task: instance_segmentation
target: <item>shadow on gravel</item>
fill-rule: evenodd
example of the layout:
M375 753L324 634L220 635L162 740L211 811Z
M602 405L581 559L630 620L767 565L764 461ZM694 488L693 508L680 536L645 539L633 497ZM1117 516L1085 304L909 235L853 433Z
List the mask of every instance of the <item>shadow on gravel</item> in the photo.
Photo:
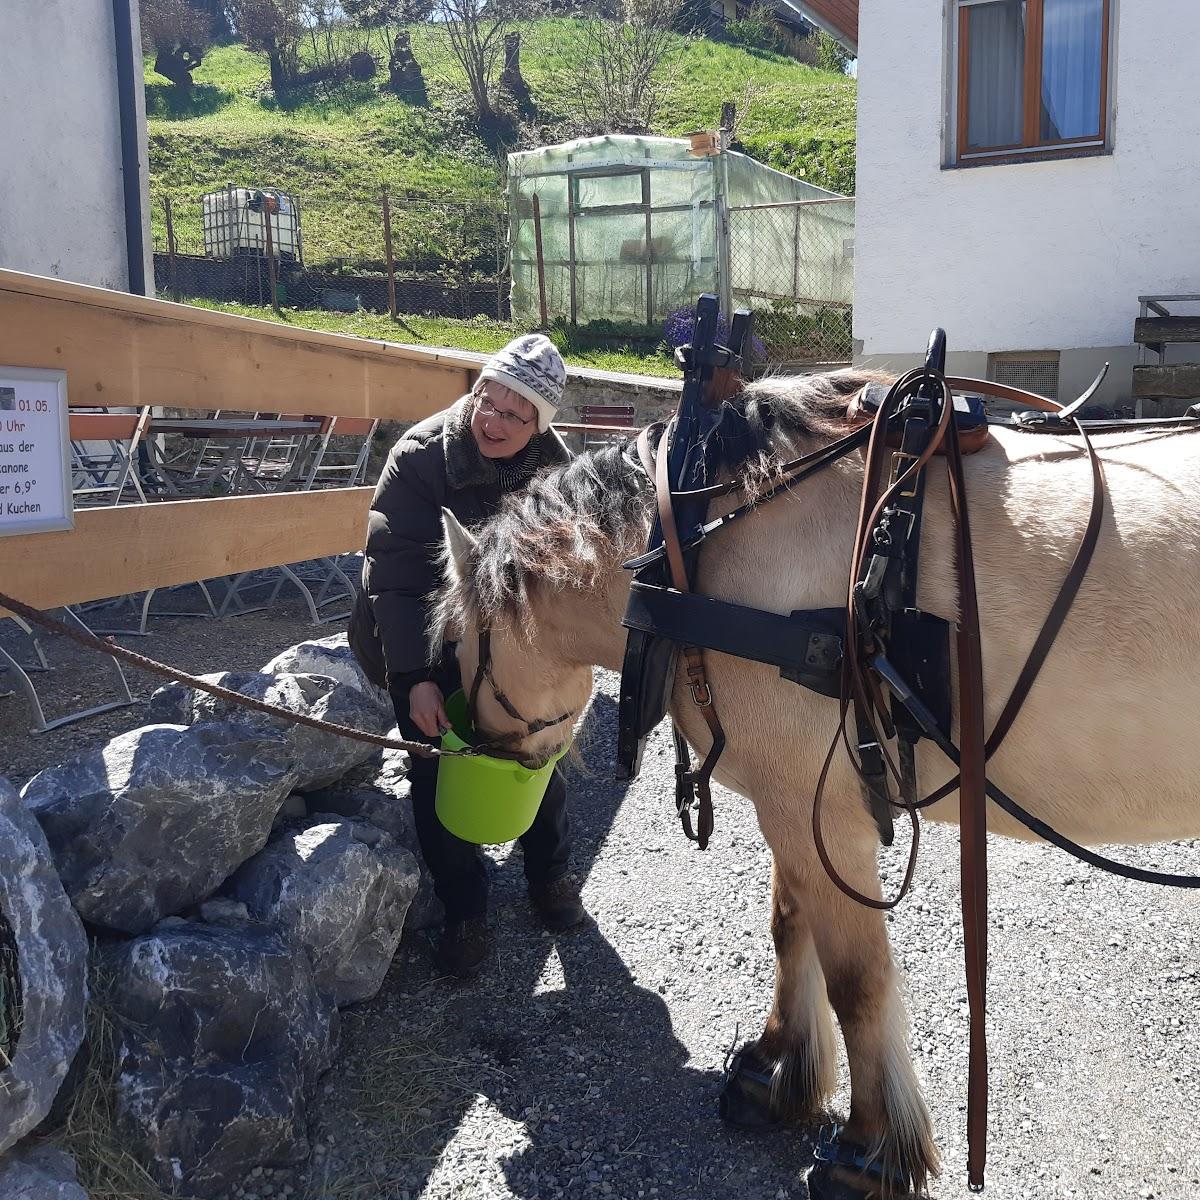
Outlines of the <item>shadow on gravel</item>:
M557 939L540 930L526 901L519 851L514 850L492 880L492 905L497 955L478 980L462 987L432 976L428 949L411 946L388 980L395 1025L378 1013L351 1035L360 1055L375 1052L425 1085L406 1101L426 1118L400 1141L385 1134L384 1122L401 1114L399 1106L353 1105L372 1159L373 1189L329 1192L385 1200L423 1196L490 1196L502 1188L526 1200L582 1196L659 1199L693 1197L757 1200L808 1196L798 1177L809 1161L810 1142L796 1130L753 1137L727 1131L716 1114L721 1072L691 1069L662 995L636 984L617 950L593 924ZM625 796L625 787L610 780L616 704L598 693L589 716L582 771L577 763L568 780L574 831L574 869L584 878L591 872ZM630 889L652 886L642 866L629 872ZM630 900L630 908L655 903L644 894Z

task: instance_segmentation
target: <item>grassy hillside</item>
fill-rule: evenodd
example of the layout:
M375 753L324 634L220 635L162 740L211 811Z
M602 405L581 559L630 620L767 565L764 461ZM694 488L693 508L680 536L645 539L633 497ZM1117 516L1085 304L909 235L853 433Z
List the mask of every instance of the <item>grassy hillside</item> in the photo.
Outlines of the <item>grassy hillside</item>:
M237 44L213 49L195 74L197 85L192 102L180 112L170 85L145 67L155 231L161 231L161 197L171 195L182 250L199 238L199 196L228 182L276 186L297 193L306 204L304 231L309 247L327 253L353 253L378 242L379 214L361 204L386 184L396 193L413 192L450 201L501 203L502 165L472 129L464 89L439 37L427 26L413 29L413 49L425 72L431 103L429 108L413 107L377 90L385 77L303 97L284 110L271 94L266 60ZM745 150L759 159L840 191L853 191L854 81L773 54L710 41L680 39L673 91L657 133L674 134L716 125L723 100L743 101L749 81L752 99L740 131ZM555 18L525 28L522 68L544 115L546 136L556 141L566 105L560 92L565 74L555 66L579 40L578 22Z
M395 322L388 316L363 311L352 314L296 309L283 311L282 322L304 328L431 347L452 347L462 350L489 353L497 351L523 330L515 325L482 317L459 319L406 315ZM587 335L559 321L553 323L547 333L569 364L603 370L678 378L680 371L666 345L622 345L617 338L612 345L597 345ZM190 302L213 310L264 319L277 319L269 308L196 299Z

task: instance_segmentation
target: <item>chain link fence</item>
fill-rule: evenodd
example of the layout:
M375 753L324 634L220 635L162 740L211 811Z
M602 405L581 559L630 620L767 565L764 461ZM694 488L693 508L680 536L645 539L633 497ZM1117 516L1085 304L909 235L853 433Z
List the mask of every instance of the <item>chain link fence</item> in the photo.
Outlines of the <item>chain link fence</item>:
M305 200L280 190L229 187L194 199L157 195L152 200L156 292L182 302L213 302L233 305L454 318L485 317L501 321L509 319L509 283L506 216L503 208L482 203L442 200L399 194Z
M755 332L772 366L802 366L848 362L852 353L852 333L854 199L840 198L731 206L728 212L730 297L731 308L750 307L755 313Z
M509 216L503 205L384 193L308 200L281 190L228 187L197 198L155 194L152 209L156 294L179 301L247 308L410 317L495 320L513 329L538 327L536 279L549 277L557 262L541 265L540 243L530 262L520 261L514 321ZM593 286L597 266L576 277L570 291L582 296L577 322L555 315L559 336L578 348L614 346L641 356L665 353L690 335L690 314L698 291L717 290L724 309L754 309L758 366L787 369L848 362L852 352L851 330L854 202L851 197L687 208L687 245L711 245L706 269L670 294L682 307L661 317L667 297L657 289L640 297L640 323L616 303L611 286ZM664 281L674 259L662 249L664 222L678 213L653 214L653 239L602 243L596 260L609 274L634 271L639 280ZM519 241L528 222L518 211L512 233ZM576 256L588 241L577 228Z

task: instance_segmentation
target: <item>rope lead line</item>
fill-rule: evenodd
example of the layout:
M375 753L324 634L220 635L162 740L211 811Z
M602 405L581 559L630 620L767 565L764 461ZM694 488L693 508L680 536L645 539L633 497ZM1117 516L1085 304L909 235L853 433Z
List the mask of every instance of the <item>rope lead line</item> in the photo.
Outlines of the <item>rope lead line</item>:
M245 695L186 673L90 633L78 631L0 591L0 606L50 631L66 637L87 648L112 656L144 671L210 694L229 703L287 721L353 740L391 749L398 749L425 757L469 757L489 753L488 748L479 746L457 751L447 751L421 743L381 735L308 716Z

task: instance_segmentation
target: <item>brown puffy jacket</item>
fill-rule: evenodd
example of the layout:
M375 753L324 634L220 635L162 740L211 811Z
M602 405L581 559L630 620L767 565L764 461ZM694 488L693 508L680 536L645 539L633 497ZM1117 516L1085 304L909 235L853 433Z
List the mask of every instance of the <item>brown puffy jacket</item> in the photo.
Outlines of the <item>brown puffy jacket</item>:
M350 620L349 639L352 650L370 678L380 687L405 688L429 676L427 634L432 598L440 582L437 560L443 542L442 509L447 508L467 528L494 514L504 493L495 464L480 455L470 428L471 400L466 396L450 408L423 421L406 431L393 447L381 475L369 513L362 589ZM529 450L541 467L564 463L570 455L555 431L535 435Z

